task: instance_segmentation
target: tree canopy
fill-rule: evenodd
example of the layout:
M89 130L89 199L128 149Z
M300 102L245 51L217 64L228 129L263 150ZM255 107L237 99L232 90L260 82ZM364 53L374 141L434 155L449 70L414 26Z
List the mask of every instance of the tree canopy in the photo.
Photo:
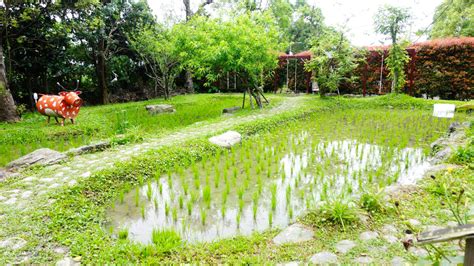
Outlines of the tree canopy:
M474 36L474 1L470 0L444 0L436 9L433 19L433 24L430 35L431 38L453 37L468 36Z

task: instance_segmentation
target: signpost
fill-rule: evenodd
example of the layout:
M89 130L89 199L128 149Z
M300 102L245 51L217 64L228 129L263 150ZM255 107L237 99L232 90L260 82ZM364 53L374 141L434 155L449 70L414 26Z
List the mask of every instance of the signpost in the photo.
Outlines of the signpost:
M454 104L434 104L433 115L433 116L437 117L446 118L454 118L455 106Z

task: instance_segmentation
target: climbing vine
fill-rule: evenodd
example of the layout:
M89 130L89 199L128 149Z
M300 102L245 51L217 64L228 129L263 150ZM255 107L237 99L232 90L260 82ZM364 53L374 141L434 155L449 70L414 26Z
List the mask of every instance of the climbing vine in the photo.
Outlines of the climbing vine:
M395 93L399 93L403 87L406 81L405 77L406 75L404 70L405 66L410 60L409 56L406 49L407 45L406 43L400 44L397 43L392 45L389 51L389 55L386 60L387 66L390 72L389 76L392 80L394 82L393 87Z

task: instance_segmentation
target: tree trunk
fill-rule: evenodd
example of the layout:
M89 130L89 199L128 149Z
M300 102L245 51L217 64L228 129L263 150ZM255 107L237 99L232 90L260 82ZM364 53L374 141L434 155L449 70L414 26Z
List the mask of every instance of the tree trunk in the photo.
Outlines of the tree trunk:
M398 71L395 71L394 73L392 82L391 87L391 92L394 93L398 93L397 85L398 81L398 77L399 75Z
M98 54L96 68L98 83L99 90L101 94L101 100L103 104L108 104L109 102L109 96L106 77L106 62L104 53L105 49L105 40L100 40L99 43L98 50Z
M194 93L194 91L193 80L191 71L187 70L186 71L185 75L186 79L185 86L187 93Z
M9 89L8 90L8 86L6 75L3 53L3 49L1 43L1 37L0 39L0 121L13 122L19 121L19 118L13 98Z

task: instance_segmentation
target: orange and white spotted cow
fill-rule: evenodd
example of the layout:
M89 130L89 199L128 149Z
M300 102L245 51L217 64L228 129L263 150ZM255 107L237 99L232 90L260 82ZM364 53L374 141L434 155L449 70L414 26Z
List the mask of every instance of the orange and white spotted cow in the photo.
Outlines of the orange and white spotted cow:
M37 110L43 115L47 116L47 122L50 123L50 117L54 117L59 124L58 118L62 118L61 125L64 126L65 119L70 119L73 125L74 124L74 120L78 114L83 101L78 95L82 93L79 91L63 92L65 91L59 93L59 96L55 95L42 95L36 103Z

